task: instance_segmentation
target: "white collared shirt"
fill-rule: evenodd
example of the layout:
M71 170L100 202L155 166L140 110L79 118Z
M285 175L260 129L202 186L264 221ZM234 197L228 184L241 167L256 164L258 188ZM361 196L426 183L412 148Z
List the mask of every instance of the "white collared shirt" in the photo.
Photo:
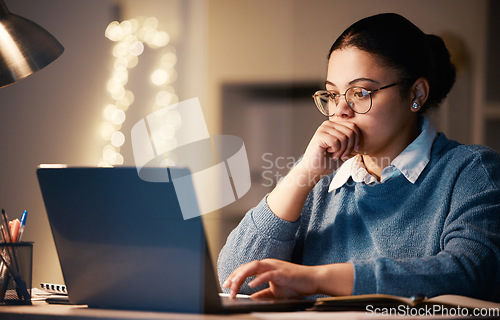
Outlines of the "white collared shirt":
M383 169L381 175L380 184L401 174L403 174L409 182L414 183L418 178L430 160L430 157L432 145L437 135L436 130L425 116L422 123L422 130L419 136L391 162L391 164ZM352 158L344 162L337 170L333 178L328 191L330 192L341 187L352 177L353 181L358 182L363 182L366 184L372 184L379 183L376 178L368 172L364 163L361 155L357 155Z

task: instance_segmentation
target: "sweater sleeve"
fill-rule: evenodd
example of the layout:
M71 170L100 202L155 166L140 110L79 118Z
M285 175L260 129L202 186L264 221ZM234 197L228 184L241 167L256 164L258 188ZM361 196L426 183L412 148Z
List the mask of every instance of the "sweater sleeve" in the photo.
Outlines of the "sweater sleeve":
M256 207L248 211L237 227L229 235L226 242L219 255L217 264L219 281L222 284L229 274L240 265L256 260L267 258L271 258L290 261L295 243L295 235L298 229L300 219L295 222L288 222L277 217L271 210L267 204L267 195ZM251 279L247 280L241 289L241 293L249 294L263 289L265 286L253 288L248 287L247 284Z
M434 255L420 258L394 259L382 257L361 261L352 261L354 268L354 287L353 294L378 293L401 295L424 294L430 297L443 294L458 294L488 300L500 300L500 187L499 157L491 152L476 153L477 157L459 170L450 198L449 211L440 240L441 251Z

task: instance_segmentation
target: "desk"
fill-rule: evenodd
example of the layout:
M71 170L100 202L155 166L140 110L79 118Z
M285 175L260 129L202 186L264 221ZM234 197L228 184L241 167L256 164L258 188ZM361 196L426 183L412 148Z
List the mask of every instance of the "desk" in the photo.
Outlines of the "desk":
M63 305L50 305L41 301L36 301L30 306L0 306L0 320L7 320L99 320L172 320L207 320L216 319L239 320L315 320L363 320L368 319L373 320L377 318L382 319L440 319L478 319L469 317L442 317L438 316L432 317L378 317L362 312L316 312L270 313L258 313L244 314L222 315L189 314L157 312L114 310L90 309L85 306Z
M134 319L149 320L207 320L216 319L253 320L258 319L249 314L225 315L214 315L192 314L173 313L140 311L93 309L87 308L86 306L64 305L50 305L42 301L34 301L32 306L0 306L0 319L4 320L91 320L103 319L104 320L130 320Z

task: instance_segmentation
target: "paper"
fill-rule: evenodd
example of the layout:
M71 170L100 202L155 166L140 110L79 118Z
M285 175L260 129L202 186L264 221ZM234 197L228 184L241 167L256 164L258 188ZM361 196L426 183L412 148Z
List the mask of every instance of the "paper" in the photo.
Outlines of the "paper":
M44 301L49 298L53 298L57 297L58 298L66 295L60 294L51 293L41 289L36 288L32 288L31 293L31 301Z

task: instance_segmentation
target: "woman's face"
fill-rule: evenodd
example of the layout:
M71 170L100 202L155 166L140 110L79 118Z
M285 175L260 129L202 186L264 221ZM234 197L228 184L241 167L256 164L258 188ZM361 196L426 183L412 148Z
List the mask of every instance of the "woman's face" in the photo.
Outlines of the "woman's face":
M344 121L351 122L358 126L361 134L361 141L359 153L366 154L376 157L390 157L390 161L402 151L416 138L416 126L417 118L416 113L411 111L410 107L412 102L410 97L402 97L400 93L400 86L398 85L372 93L372 106L369 112L365 114L354 113L347 105L345 100L342 96L339 103L335 108L335 114L329 118L333 122ZM328 91L337 94L344 94L347 89L354 86L361 86L368 90L372 90L401 81L395 70L381 65L375 57L366 52L352 47L333 51L329 60L326 87Z

